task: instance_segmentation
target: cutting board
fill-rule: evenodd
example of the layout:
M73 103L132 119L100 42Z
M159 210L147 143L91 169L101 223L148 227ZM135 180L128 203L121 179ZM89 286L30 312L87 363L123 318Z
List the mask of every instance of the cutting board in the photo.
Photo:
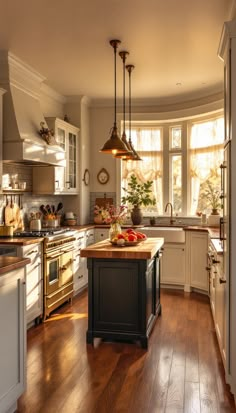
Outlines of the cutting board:
M19 228L22 228L22 224L23 225L19 206L15 203L13 203L11 207L11 204L6 205L5 210L5 225L10 225L14 227L14 231L15 230Z
M96 198L95 201L95 205L99 205L97 206L102 207L106 208L108 204L111 205L113 205L113 198L109 198L103 197L105 198Z

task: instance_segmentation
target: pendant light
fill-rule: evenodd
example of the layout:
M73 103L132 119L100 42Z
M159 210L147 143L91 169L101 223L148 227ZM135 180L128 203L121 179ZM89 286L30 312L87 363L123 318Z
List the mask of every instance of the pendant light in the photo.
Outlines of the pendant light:
M123 51L119 52L119 56L120 56L123 62L123 131L121 139L124 143L128 150L128 152L121 152L115 155L115 158L119 158L123 160L130 160L134 159L134 154L127 140L125 129L125 117L126 113L125 108L125 65L126 59L129 54L130 53L126 51Z
M128 149L123 141L119 138L117 129L116 112L116 59L117 49L121 41L116 39L110 41L110 45L113 47L114 51L114 87L115 85L114 92L114 125L112 129L110 138L106 141L104 145L100 151L101 152L116 155L114 154L121 153L125 153L124 152L128 153Z
M129 76L129 140L128 142L131 149L133 153L133 157L132 160L136 161L140 161L142 160L134 148L132 143L131 136L131 74L135 66L130 64L125 66L128 72Z

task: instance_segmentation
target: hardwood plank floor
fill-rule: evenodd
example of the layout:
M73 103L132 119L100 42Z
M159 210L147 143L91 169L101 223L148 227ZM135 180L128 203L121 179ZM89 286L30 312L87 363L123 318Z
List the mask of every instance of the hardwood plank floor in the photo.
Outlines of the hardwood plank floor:
M28 330L27 373L27 390L20 399L18 405L18 413L162 413L217 413L236 412L234 400L224 379L224 372L213 324L208 297L195 293L187 293L171 290L161 290L162 315L158 319L150 338L148 351L143 350L138 343L106 342L96 339L94 347L86 344L87 316L87 291L73 299L73 305L67 304L58 310L44 323Z

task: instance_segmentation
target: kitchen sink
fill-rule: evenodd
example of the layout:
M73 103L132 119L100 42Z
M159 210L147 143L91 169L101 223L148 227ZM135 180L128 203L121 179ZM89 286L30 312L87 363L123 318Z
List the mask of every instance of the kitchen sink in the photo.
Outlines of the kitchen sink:
M145 234L149 237L162 237L164 238L164 242L177 243L184 243L185 241L185 232L183 228L181 227L170 227L172 226L165 227L162 226L158 227L145 227L141 228L141 232Z

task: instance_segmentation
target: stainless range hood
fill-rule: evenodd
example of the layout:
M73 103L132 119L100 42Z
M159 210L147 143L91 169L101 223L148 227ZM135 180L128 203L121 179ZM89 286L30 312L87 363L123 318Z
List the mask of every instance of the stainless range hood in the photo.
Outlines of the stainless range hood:
M40 122L45 122L45 128L47 125L44 116L42 112L39 100L41 85L45 78L10 52L6 51L0 51L0 86L6 90L3 99L3 161L8 162L14 162L28 164L43 164L65 166L65 154L62 148L58 145L48 145L39 134L40 126Z

